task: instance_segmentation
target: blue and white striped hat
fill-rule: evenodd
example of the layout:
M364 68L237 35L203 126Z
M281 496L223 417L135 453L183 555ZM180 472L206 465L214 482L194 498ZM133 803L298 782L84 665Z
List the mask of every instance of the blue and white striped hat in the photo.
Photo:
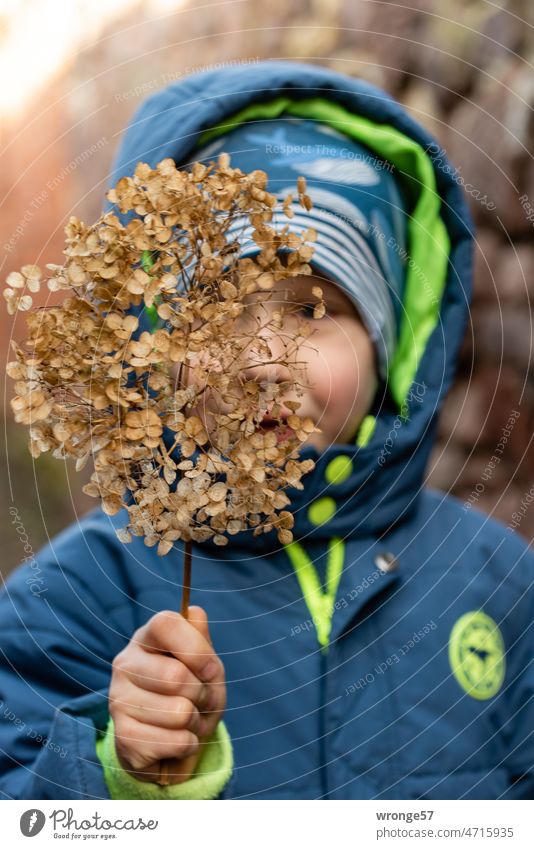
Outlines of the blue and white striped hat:
M224 151L230 155L230 165L243 171L264 170L268 176L267 190L276 195L281 202L273 211L273 226L289 225L290 230L300 234L310 226L317 232L311 264L316 274L333 280L351 297L375 345L379 374L384 380L396 345L405 279L407 214L403 198L390 164L379 159L367 148L327 125L306 119L286 117L252 124L243 124L195 151L195 160L208 162ZM260 249L251 237L252 229L246 220L237 219L228 233L229 240L239 234L243 257L256 255ZM313 207L308 212L297 202L297 178L304 175ZM289 220L282 211L282 200L292 192L294 217Z

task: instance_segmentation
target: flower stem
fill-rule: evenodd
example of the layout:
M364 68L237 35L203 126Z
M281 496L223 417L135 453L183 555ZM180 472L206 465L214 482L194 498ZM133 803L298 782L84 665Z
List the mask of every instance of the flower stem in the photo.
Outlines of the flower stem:
M192 544L190 540L185 543L184 554L184 571L181 607L181 615L186 619L188 619L188 612L190 595L191 579L192 551Z
M157 783L162 786L167 786L176 781L176 775L174 781L171 780L170 773L173 767L175 772L182 777L178 781L183 781L192 771L196 762L196 758L194 755L181 761L170 759L165 759L160 761L159 772ZM188 620L188 612L190 595L191 577L192 551L192 545L191 541L186 541L184 549L184 573L181 606L181 615Z

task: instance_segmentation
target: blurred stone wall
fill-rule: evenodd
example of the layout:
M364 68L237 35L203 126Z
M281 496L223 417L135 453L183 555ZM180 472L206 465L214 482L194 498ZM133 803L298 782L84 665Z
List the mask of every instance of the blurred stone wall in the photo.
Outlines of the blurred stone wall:
M531 64L534 58L531 0L502 3L502 9L481 0L440 2L413 0L411 8L364 0L270 0L201 8L186 2L175 12L155 15L143 3L100 38L73 56L61 74L15 123L2 122L3 166L1 170L3 274L27 262L60 262L64 225L72 213L89 222L98 216L113 155L125 125L145 97L183 75L217 64L247 62L273 57L312 61L371 81L394 95L435 135L459 170L478 230L472 320L465 339L457 381L442 412L439 438L428 469L428 484L450 492L507 523L516 522L518 531L531 540L534 534L534 375L532 357L532 302L534 295L534 167L532 158L534 86ZM26 435L7 415L0 524L4 548L2 567L4 574L24 556L19 536L11 525L9 507L15 506L36 552L45 540L95 504L80 493L83 479L70 467L45 457L34 463L26 452ZM21 328L1 313L6 358L10 336L20 338ZM492 456L501 460L489 468Z

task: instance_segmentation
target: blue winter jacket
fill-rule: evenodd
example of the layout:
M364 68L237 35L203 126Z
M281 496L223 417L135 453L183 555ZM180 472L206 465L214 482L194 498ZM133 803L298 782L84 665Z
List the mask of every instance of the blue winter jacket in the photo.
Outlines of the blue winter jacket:
M194 145L219 136L216 125L286 113L315 115L326 122L346 117L346 131L363 134L369 147L394 162L411 195L415 222L410 235L411 281L405 308L412 327L397 367L395 402L369 417L355 444L333 445L317 458L316 468L305 479L305 491L292 493L296 543L282 549L272 534L256 538L246 531L222 549L207 543L194 547L192 602L207 609L214 646L225 667L229 702L213 749L221 755L203 763L208 781L188 797L326 799L461 799L534 798L533 553L514 532L454 498L425 486L425 468L434 441L438 414L453 377L468 314L471 289L473 229L458 182L434 140L387 95L364 82L306 64L274 61L196 74L150 97L135 114L120 148L111 182L133 171L139 159L154 165L167 156L184 165L194 158ZM10 576L0 598L0 794L15 799L96 799L128 797L181 798L151 785L117 790L118 763L112 761L112 732L107 701L112 662L138 628L160 609L179 609L182 553L179 545L162 559L139 538L124 546L115 535L126 519L124 512L111 518L98 508L66 530ZM415 219L428 214L432 222L424 228ZM220 777L209 785L210 769Z

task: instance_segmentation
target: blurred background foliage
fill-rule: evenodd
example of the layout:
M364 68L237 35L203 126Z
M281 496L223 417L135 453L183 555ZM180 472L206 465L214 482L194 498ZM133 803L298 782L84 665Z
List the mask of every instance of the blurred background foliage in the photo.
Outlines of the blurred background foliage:
M0 66L4 83L0 93L2 278L25 263L61 262L64 225L73 214L89 222L100 214L111 163L124 128L144 98L187 74L221 64L283 58L315 62L370 81L397 97L439 140L465 182L478 232L472 319L462 351L459 375L443 409L438 441L428 468L428 485L447 490L507 523L520 511L518 531L531 541L534 534L534 372L532 356L532 302L534 295L534 170L532 144L534 136L534 41L532 0L503 0L500 5L484 0L411 0L410 5L370 0L238 0L216 4L169 0L69 0L0 0ZM13 423L9 407L10 380L4 390L3 488L0 509L4 575L24 557L20 536L11 523L10 507L15 507L34 550L96 504L80 492L85 479L72 466L45 456L34 462L28 453L26 431ZM488 478L486 468L513 410L520 412L499 465ZM24 327L1 311L4 363L8 356L10 338L20 339Z

